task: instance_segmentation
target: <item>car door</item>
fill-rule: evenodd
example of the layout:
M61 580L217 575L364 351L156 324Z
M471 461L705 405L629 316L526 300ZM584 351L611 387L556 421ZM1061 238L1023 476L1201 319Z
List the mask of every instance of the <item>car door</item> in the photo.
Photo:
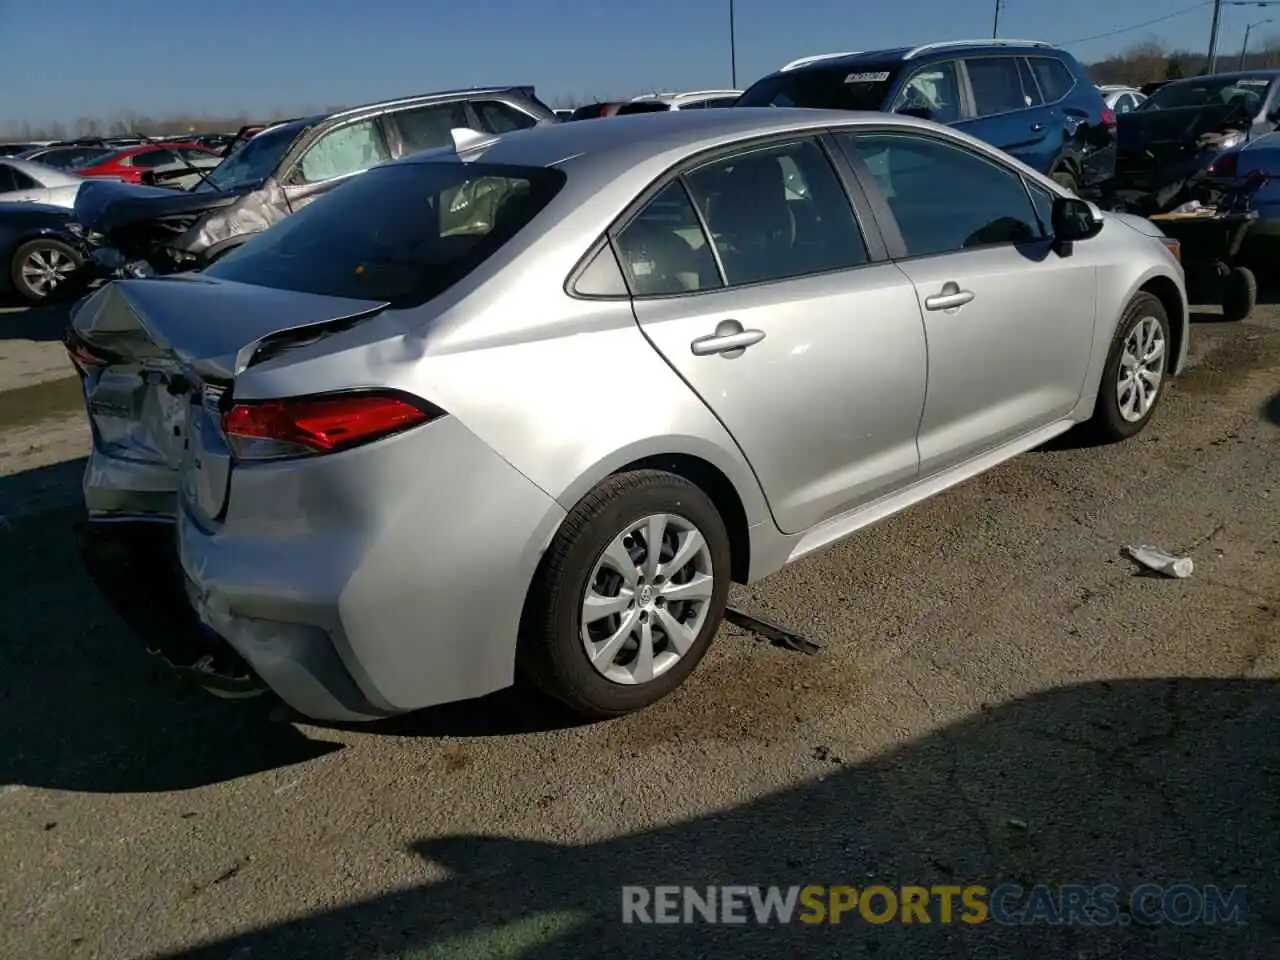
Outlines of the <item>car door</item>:
M307 146L289 171L284 174L282 188L291 211L295 212L315 198L367 169L392 158L378 117L364 117L324 130Z
M928 347L927 398L918 434L922 476L931 474L1063 418L1075 407L1082 390L1092 348L1096 294L1095 265L1087 256L1057 252L1048 234L1052 196L1039 184L1035 201L1019 172L958 142L915 132L870 131L839 136L873 201L882 204L879 216L896 228L886 240L901 269L915 285L923 311Z
M0 202L30 202L43 203L49 201L49 191L24 172L9 164L0 162Z
M1051 140L1051 126L1048 108L1044 106L1038 91L1026 92L1017 57L1009 56L969 57L962 62L973 109L973 118L957 125L960 129L1009 153L1041 172L1046 172L1058 153L1059 144Z
M779 528L794 534L915 479L918 469L915 435L924 402L926 363L923 322L911 282L884 257L879 235L862 229L824 145L812 137L736 148L668 182L613 239L632 294L635 314L644 334L730 431L757 474Z

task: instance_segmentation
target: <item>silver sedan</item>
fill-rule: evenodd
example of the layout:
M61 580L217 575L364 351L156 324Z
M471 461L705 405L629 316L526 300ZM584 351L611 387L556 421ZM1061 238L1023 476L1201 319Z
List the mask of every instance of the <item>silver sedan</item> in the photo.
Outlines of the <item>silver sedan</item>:
M81 304L68 345L81 372L95 439L83 486L96 542L123 543L131 523L179 555L171 591L203 631L181 654L223 691L263 682L305 715L363 720L492 692L523 674L588 718L632 712L673 691L701 661L721 622L730 581L750 582L1076 427L1099 441L1121 441L1142 431L1187 352L1188 310L1176 247L1148 222L1100 211L975 138L926 122L884 114L737 108L638 115L599 123L547 125L494 138L455 130L455 147L377 167L273 227L200 274L114 282ZM108 551L98 582L154 612L163 590Z
M85 182L83 178L34 161L4 158L0 160L0 203L27 202L72 209L81 185Z

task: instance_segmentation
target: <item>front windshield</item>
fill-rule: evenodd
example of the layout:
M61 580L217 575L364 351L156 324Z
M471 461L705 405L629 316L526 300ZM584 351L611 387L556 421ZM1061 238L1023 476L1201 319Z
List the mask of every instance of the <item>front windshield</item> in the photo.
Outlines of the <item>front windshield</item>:
M1256 113L1263 101L1270 81L1265 78L1236 76L1232 77L1208 77L1164 85L1154 91L1148 99L1139 106L1138 110L1148 112L1159 110L1234 106L1243 112Z
M875 111L883 109L897 72L896 66L862 68L854 70L843 68L820 70L812 69L774 74L757 82L738 99L736 106L779 107Z
M255 186L274 174L288 149L300 134L310 127L304 124L287 124L280 127L260 133L236 148L194 188L192 192L229 191Z

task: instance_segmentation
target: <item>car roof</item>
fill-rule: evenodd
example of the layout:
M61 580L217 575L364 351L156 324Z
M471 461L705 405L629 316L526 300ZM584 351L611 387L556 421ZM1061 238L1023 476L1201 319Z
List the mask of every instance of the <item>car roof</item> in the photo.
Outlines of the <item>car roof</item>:
M0 158L0 163L8 165L24 173L46 187L68 186L82 183L82 178L64 172L36 161L11 158Z
M628 169L677 153L688 155L748 137L798 132L826 127L874 124L937 130L936 125L909 117L878 112L761 107L738 108L710 111L666 111L625 115L572 123L544 124L479 141L473 149L482 152L483 162L552 167L572 161L575 167L602 164L609 168ZM412 155L396 162L402 164L438 162L454 153L449 148Z
M1181 78L1164 82L1161 87L1171 87L1209 80L1258 79L1274 80L1280 77L1280 69L1253 69L1249 70L1224 72L1192 77Z
M846 54L820 54L791 61L781 72L798 72L892 64L896 65L909 60L926 60L938 57L950 57L958 54L977 55L1023 52L1031 50L1059 53L1058 49L1043 41L1023 40L980 39L976 40L962 39L927 43L914 46L859 51Z

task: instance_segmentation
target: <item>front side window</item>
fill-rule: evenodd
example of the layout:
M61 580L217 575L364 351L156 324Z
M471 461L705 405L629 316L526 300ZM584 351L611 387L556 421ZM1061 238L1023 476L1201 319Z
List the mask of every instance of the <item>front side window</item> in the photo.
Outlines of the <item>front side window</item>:
M634 296L671 296L720 288L723 284L710 246L684 186L678 179L664 187L616 237L616 246L628 286Z
M838 135L843 146L855 152L864 162L897 223L910 257L954 252L995 244L1030 242L1045 236L1021 176L962 147L922 136L870 133Z
M307 150L298 167L298 177L301 183L319 183L365 170L389 159L389 153L375 119L370 118L337 128L323 135Z
M909 78L895 99L892 112L908 113L946 124L955 122L961 119L960 95L955 62L941 62L922 68Z
M395 306L416 305L438 295L471 272L532 220L564 185L564 173L546 168L474 163L416 163L381 166L327 193L218 260L204 271L209 276L249 284L328 296L391 302Z
M862 265L869 257L846 193L818 142L808 139L717 160L686 175L687 186L710 230L729 286L802 276Z
M537 122L533 117L507 104L497 101L477 101L472 104L472 108L476 113L481 125L486 132L501 134L535 126Z
M449 146L453 143L451 131L456 128L470 128L463 103L456 102L415 108L395 112L392 117L399 131L405 154L410 154Z
M16 171L12 168L4 164L0 164L0 194L13 192L19 189L16 178Z
M178 157L174 152L168 149L158 149L149 151L140 152L132 156L132 166L145 169L153 168L172 163L178 162Z
M1016 59L1011 57L990 57L966 60L966 67L973 94L975 111L978 117L991 116L1025 109L1031 105L1023 90Z

